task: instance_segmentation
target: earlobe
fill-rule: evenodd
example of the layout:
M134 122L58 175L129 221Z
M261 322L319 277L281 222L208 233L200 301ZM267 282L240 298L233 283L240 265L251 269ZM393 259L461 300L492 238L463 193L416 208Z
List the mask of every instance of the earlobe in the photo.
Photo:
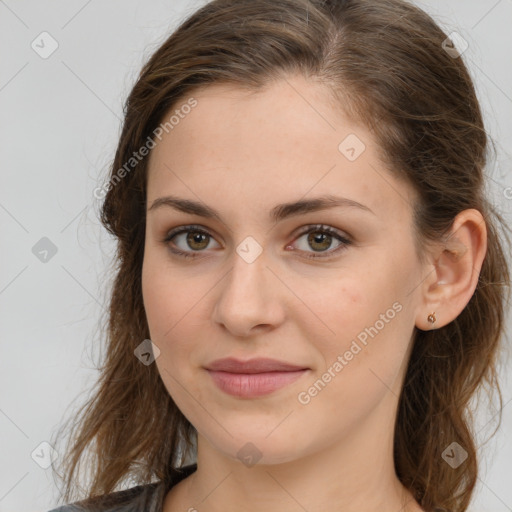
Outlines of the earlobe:
M475 291L487 248L487 232L485 220L480 212L475 209L468 209L458 214L453 222L451 232L445 241L441 243L437 258L432 262L433 270L429 279L425 280L424 286L422 290L423 295L422 306L419 311L416 326L422 330L429 330L445 326L456 318L465 308Z

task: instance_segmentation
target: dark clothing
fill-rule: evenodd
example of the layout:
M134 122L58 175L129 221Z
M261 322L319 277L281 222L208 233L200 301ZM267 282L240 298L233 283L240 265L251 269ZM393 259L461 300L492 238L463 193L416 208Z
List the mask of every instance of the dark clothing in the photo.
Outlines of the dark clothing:
M162 512L165 498L170 489L197 469L197 465L193 464L174 471L169 486L164 486L164 482L157 482L149 484L140 485L124 490L82 501L66 505L53 509L49 512L145 512Z

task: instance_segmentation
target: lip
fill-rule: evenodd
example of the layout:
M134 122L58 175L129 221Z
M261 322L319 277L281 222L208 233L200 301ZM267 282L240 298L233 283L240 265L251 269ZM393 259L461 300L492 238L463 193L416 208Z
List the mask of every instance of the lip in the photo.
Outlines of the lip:
M233 358L227 358L214 361L205 368L218 388L227 394L241 398L253 398L269 394L290 384L309 371L309 368L267 358L261 358L244 361L237 360Z
M268 358L257 358L244 361L233 358L230 357L216 360L206 366L207 370L235 373L252 374L270 372L288 372L309 369L304 366L294 365L286 362Z

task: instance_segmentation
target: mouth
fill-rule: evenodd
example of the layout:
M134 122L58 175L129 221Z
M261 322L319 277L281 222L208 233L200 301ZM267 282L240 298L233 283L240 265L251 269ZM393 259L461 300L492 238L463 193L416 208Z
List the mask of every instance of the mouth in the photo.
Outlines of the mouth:
M292 383L308 372L309 368L272 359L262 358L243 361L230 358L215 361L205 368L218 388L229 395L241 398L254 398L272 393Z

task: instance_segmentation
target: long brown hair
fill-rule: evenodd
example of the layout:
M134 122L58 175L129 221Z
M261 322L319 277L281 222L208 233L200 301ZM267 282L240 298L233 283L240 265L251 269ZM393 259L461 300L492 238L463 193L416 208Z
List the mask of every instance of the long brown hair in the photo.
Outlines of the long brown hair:
M155 131L171 110L207 84L226 82L255 90L275 79L298 73L323 83L351 119L362 121L372 130L390 172L404 179L417 191L419 199L413 210L420 257L429 241L443 240L458 212L475 207L485 218L489 243L474 295L460 315L445 327L429 331L415 330L412 351L398 407L394 446L395 469L399 478L427 512L439 507L456 512L466 511L477 479L477 457L469 402L481 388L496 393L502 402L496 371L510 287L510 275L503 241L511 242L505 228L501 239L498 227L509 228L484 193L484 171L489 151L488 140L473 84L463 60L444 50L446 35L424 11L401 0L213 0L188 17L146 62L125 104L123 126L101 212L101 222L117 240L115 272L105 333L106 351L96 390L72 423L62 465L66 487L63 501L80 497L79 470L83 455L89 455L91 480L84 491L86 498L116 491L129 479L140 484L168 480L193 449L195 430L170 398L155 364L143 365L134 355L135 348L150 337L140 289L145 233L147 158L126 166L133 154L155 137ZM455 470L442 459L443 450L455 441L469 454L466 461Z

